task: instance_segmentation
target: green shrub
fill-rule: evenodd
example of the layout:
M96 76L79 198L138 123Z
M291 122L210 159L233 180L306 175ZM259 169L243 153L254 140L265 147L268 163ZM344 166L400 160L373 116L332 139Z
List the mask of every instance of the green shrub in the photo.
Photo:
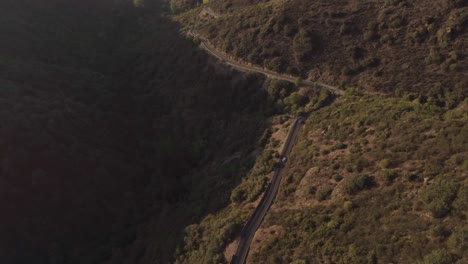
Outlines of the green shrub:
M311 56L313 52L317 52L321 47L321 41L320 36L315 33L309 32L305 30L301 29L296 35L293 40L293 54L295 59L297 63L303 62Z
M354 170L353 165L348 163L348 164L345 165L345 167L346 171L352 173L350 172L354 172Z
M297 77L295 80L295 84L297 88L298 87L302 85L303 81L301 77Z
M265 81L263 87L267 92L268 94L274 101L284 98L287 94L291 93L294 88L292 84L284 81L276 80L268 79L270 80Z
M279 57L277 57L267 61L266 63L266 67L274 71L279 72L283 72L285 69L285 63L286 63L283 58Z
M360 66L363 68L370 68L377 67L380 63L380 59L375 57L369 57L362 61Z
M468 186L460 186L462 187L458 190L458 194L456 199L453 204L454 208L460 213L462 213L466 214L466 208L468 208Z
M344 184L344 191L348 194L355 194L365 189L368 189L374 186L375 184L374 178L370 176L365 174L359 174L361 175L357 175L351 176L347 178L345 183Z
M238 187L234 189L231 195L231 201L234 203L241 203L246 200L247 196L246 191L241 188Z
M430 211L434 217L439 218L446 216L450 212L453 201L457 195L458 185L453 179L438 178L427 188L423 194L423 200L426 204L426 208Z
M455 8L464 7L462 6L466 5L466 1L462 0L445 0L445 4L450 8Z
M468 226L463 226L465 227L455 228L456 229L452 231L452 233L447 242L448 247L455 250L453 252L459 256L457 257L468 256Z
M286 196L288 196L292 194L296 191L296 187L291 185L287 186L286 188L282 189L282 194Z
M338 174L334 174L332 177L333 180L337 182L341 181L343 178L342 176Z
M397 172L396 172L393 170L383 170L381 174L384 180L388 183L392 183L398 176Z
M424 257L424 264L453 264L452 259L449 253L444 249L436 249L429 254Z
M338 170L340 168L340 164L339 163L335 163L332 165L332 169L334 170Z
M457 71L458 67L458 64L457 63L453 63L451 64L450 64L448 68L449 68L449 70L453 72L456 71Z
M435 237L437 237L446 238L449 234L450 236L450 231L446 229L443 225L434 225L430 230L431 235Z
M310 186L308 189L308 193L311 195L315 195L317 192L317 188L314 186Z
M199 38L200 37L194 37L192 41L193 41L193 42L196 46L200 45L201 41Z
M344 76L349 76L355 73L354 72L349 66L343 66L342 71L341 69L341 74L346 75Z
M316 192L316 199L320 201L326 200L329 199L333 190L333 187L329 186L325 186L321 188Z
M391 167L392 163L389 159L384 159L380 161L380 166L382 169L386 169L390 167Z
M378 36L378 33L374 30L369 30L364 33L364 39L367 41L375 40Z
M364 169L365 168L369 166L369 162L366 159L362 158L357 158L353 163L353 171L360 172L362 172Z
M348 147L347 144L340 142L336 144L335 144L334 148L337 149L346 149Z
M349 150L352 153L360 153L362 151L361 147L359 143L354 143Z
M328 149L323 149L320 151L321 155L328 155L330 152L330 150Z
M296 92L292 92L288 97L284 98L283 102L295 108L303 106L308 103L306 102L308 101L307 97L305 97Z
M420 174L410 172L408 174L407 172L404 176L405 179L411 182L422 181L422 177L420 176L418 175Z

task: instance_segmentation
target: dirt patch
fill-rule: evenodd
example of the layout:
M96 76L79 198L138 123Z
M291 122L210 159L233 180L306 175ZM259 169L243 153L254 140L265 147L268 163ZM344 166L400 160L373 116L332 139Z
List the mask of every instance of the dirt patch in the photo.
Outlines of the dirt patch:
M424 165L424 161L420 160L411 160L407 161L404 161L399 167L405 171L416 171L422 169L422 168Z
M251 244L249 254L246 261L247 264L251 263L253 264L251 257L252 255L253 254L259 251L264 243L269 240L273 239L275 237L280 237L284 234L284 230L282 226L276 225L275 225L265 228L261 228L257 230Z
M226 247L224 251L224 256L227 262L231 262L230 261L232 257L235 253L237 249L239 242L239 238L238 238L235 240Z
M316 167L312 167L314 168L310 168L300 182L298 187L295 193L296 198L302 198L310 196L309 189L311 187L317 185L317 179L316 175L320 172L320 168Z
M280 152L282 149L287 137L289 129L291 125L291 120L289 120L281 124L273 124L272 128L273 130L272 137L273 139L278 141L281 142L275 149L276 151Z

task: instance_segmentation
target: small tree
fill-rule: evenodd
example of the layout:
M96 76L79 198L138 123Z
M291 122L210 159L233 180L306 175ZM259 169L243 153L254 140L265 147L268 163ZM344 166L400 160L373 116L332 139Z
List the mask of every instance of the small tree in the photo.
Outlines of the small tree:
M193 43L198 46L199 44L200 46L201 41L199 37L194 37L193 39Z
M373 177L363 174L362 175L358 175L352 176L346 179L346 181L344 185L344 191L349 194L355 194L365 189L368 189L375 185L375 183Z
M247 195L243 189L238 187L234 189L231 195L231 201L234 203L240 203L246 200L247 196Z
M330 186L326 186L321 188L316 192L316 199L320 201L326 200L329 199L332 193L333 189L334 188Z
M291 106L291 107L296 109L299 107L301 107L307 104L308 100L308 98L303 96L296 92L293 92L287 97L283 99L284 103Z
M426 204L426 208L430 211L434 217L439 218L446 216L450 212L453 200L454 200L457 194L458 186L453 180L449 179L440 179L435 180L433 184L427 188L423 195L423 200Z
M321 88L320 93L317 104L317 107L322 107L326 105L330 102L331 102L333 98L333 94L327 89L323 88Z
M317 34L309 32L303 29L301 29L296 35L293 40L293 54L295 59L297 63L302 63L308 58L315 52L319 51L321 44L321 39Z

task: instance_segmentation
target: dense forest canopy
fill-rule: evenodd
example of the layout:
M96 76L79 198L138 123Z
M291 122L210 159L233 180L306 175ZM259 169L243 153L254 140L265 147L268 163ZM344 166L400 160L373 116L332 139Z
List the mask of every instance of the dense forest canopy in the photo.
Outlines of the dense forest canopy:
M215 165L233 153L245 153L235 161L241 171L251 167L250 146L263 131L262 117L272 111L258 86L261 81L256 75L245 78L226 72L213 71L204 54L196 50L192 42L180 36L176 25L160 15L164 11L157 2L146 1L143 9L140 4L126 1L49 1L1 1L0 6L0 33L3 37L0 43L0 144L3 150L0 156L0 209L3 213L0 223L0 263L94 263L118 261L127 258L133 263L143 256L144 246L124 257L118 251L135 241L138 226L148 222L159 223L154 231L161 241L153 241L151 261L164 261L171 258L185 222L228 201L230 192L220 195L220 185L229 188L243 176ZM159 214L174 206L183 211L159 221ZM217 187L211 184L216 178L220 179ZM211 168L202 173L201 165ZM240 126L245 127L242 131L231 129ZM248 94L249 100L240 100ZM172 222L178 217L178 225Z

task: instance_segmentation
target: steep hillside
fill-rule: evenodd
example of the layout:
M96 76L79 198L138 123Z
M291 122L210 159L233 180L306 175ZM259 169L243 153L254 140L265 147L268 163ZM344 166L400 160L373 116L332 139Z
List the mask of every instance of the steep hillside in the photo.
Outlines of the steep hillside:
M280 72L288 72L308 78L343 87L355 86L362 90L383 92L401 96L407 91L423 96L425 101L429 96L437 101L439 105L453 106L465 97L467 84L465 74L467 69L466 50L468 11L465 1L442 0L438 1L316 1L302 0L278 1L213 0L208 5L218 16L214 17L204 12L190 12L179 17L183 24L192 25L216 47L243 60Z
M256 76L243 77L226 70L216 70L203 52L197 51L192 42L180 36L176 25L162 16L158 2L145 2L146 9L135 8L131 3L108 1L76 1L65 4L60 1L35 2L27 1L2 1L0 11L1 22L0 65L1 102L0 113L0 143L3 151L0 155L0 209L3 213L0 223L0 263L7 263L139 263L167 263L180 241L183 227L195 219L228 203L230 192L252 164L259 140L265 128L264 120L275 111L260 88L263 78ZM123 250L137 244L135 250Z
M177 0L115 1L6 0L0 2L0 126L0 188L0 263L136 263L228 263L241 230L265 190L294 116L301 113L309 117L284 168L280 191L252 245L248 263L466 263L468 255L466 222L468 161L466 82L466 1L398 1L212 0L208 9L195 6L202 1ZM192 28L221 50L238 59L344 88L345 95L336 99L328 90L265 79L262 75L237 73L199 48L199 39L183 35Z
M251 263L328 263L458 263L468 262L467 244L466 208L468 204L468 139L468 106L466 102L454 110L444 111L436 107L403 100L374 97L350 97L339 98L333 105L312 113L290 157L283 184L276 201L262 228L281 227L283 233L264 236L259 246L252 252Z
M348 95L338 99L332 104L311 113L288 160L279 192L275 201L260 229L256 234L250 249L248 263L448 263L463 263L467 262L466 225L468 158L467 126L468 112L466 101L454 109L448 111L434 105L422 104L417 100ZM219 224L227 221L236 222L240 217L244 223L256 204L257 196L252 186L270 176L274 159L272 152L278 144L274 134L263 155L258 159L254 169L232 193L230 206L196 224L187 228L182 253L177 263L216 263L229 260L234 251L239 232L223 238L233 242L224 248L209 242L219 236ZM279 122L274 130L287 128L288 123Z
M246 64L251 63L279 72L284 72L338 86L346 90L345 96L332 101L325 90L318 94L315 88L288 89L286 84L274 82L264 84L270 97L283 112L293 114L303 112L308 115L308 120L286 165L280 189L275 201L251 245L247 263L466 263L468 257L466 220L468 165L468 119L466 95L468 80L466 76L467 1L277 1L215 0L204 6L180 14L175 17L187 30L193 29L219 50ZM230 205L186 228L184 242L177 251L177 263L212 263L229 262L239 241L239 232L224 232L226 223L245 223L259 201L263 188L269 180L290 123L284 114L272 118L272 126L263 152L250 172L232 192Z
M26 1L2 1L0 10L2 19L0 30L3 37L0 45L1 121L0 140L2 148L0 205L3 215L0 227L0 262L5 263L46 263L65 261L71 263L86 262L90 263L102 257L101 249L109 240L123 241L128 234L122 233L121 238L110 239L113 229L121 229L141 216L127 216L129 210L141 211L142 207L135 200L145 199L142 191L148 179L143 172L137 149L130 135L119 131L129 131L128 126L118 118L115 104L105 111L102 106L113 96L110 76L88 64L98 56L108 56L99 48L97 37L106 22L112 21L107 12L95 5L73 3L64 6L59 0L42 3ZM124 192L120 186L132 186ZM98 14L102 21L96 21L93 17ZM86 21L79 25L80 18ZM110 224L110 219L117 219ZM133 172L139 176L132 177ZM84 12L89 8L92 12Z

